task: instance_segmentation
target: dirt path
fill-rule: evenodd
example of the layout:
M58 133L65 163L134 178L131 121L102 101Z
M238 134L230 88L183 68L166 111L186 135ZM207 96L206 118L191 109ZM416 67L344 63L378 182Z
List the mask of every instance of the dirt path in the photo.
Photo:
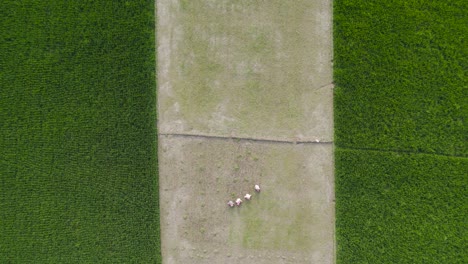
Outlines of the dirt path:
M213 0L199 1L177 0L158 0L158 109L161 223L163 259L165 263L334 263L334 212L332 80L331 0L314 1L300 0L288 5L283 1ZM228 208L227 201L241 197L247 193L253 194L252 201L245 201L240 207ZM261 184L262 193L254 193L253 184Z

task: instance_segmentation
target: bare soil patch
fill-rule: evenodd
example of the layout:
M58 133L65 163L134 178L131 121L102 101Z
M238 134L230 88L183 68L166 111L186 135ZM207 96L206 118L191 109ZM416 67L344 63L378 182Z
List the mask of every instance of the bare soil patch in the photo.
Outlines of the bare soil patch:
M297 138L303 140L318 138L322 141L332 141L332 90L329 85L332 81L331 2L327 0L318 1L300 0L291 4L281 0L257 1L236 1L228 0L206 1L182 1L160 0L158 4L158 41L159 129L160 133L206 133L213 135L247 137Z
M180 0L158 0L158 109L160 188L162 251L164 263L269 263L334 263L334 255L333 130L332 84L331 1L297 0L292 4L282 0L255 1L245 0L212 0L202 1ZM247 193L253 193L252 200L234 208L228 207L227 202L243 196ZM254 193L253 184L261 184L261 194ZM294 144L290 142L310 142L303 144ZM310 143L316 140L329 143Z
M332 263L333 259L334 204L332 160L332 144L285 144L251 142L235 140L182 138L178 137L165 136L160 138L160 165L162 245L163 258L169 263L240 263L241 259L245 263ZM253 194L252 201L243 201L242 206L231 208L227 205L227 201L242 197L247 193ZM253 188L255 184L260 184L262 191L256 194Z

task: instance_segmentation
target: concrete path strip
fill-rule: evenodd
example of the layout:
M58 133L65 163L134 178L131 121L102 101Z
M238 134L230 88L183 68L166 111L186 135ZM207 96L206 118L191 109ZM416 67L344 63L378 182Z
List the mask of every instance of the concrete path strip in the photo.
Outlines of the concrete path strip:
M159 152L162 249L164 263L334 263L334 216L332 70L331 0L265 1L237 0L159 0L157 6ZM229 207L227 202L239 198L245 201L239 206ZM254 184L259 184L262 189L260 193L253 191ZM242 198L247 192L253 196L249 202Z

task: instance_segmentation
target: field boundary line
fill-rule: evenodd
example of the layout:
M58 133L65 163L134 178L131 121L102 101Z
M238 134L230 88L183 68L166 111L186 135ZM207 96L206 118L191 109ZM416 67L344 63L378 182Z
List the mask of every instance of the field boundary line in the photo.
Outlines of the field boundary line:
M334 141L322 141L319 139L310 140L312 139L301 139L279 138L252 137L230 136L213 135L203 134L181 133L158 133L159 136L186 138L194 138L220 140L228 140L258 142L268 143L289 144L330 144Z
M457 155L446 154L438 153L420 152L408 150L397 150L387 149L367 148L361 148L347 147L343 147L335 146L336 149L350 150L367 151L378 152L389 153L410 154L417 154L433 156L450 157L455 158L468 159L468 157L467 156Z

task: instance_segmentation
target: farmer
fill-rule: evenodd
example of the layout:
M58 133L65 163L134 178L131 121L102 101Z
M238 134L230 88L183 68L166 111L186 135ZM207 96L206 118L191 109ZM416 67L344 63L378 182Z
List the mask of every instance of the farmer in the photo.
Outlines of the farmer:
M234 202L238 205L236 206L240 206L242 202L243 201L239 198L236 198L238 199Z
M233 207L234 206L234 202L233 201L229 201L228 204L228 206Z
M251 195L247 193L244 197L246 200L250 200L251 199Z
M259 185L255 185L254 188L256 192L260 192L260 186Z

